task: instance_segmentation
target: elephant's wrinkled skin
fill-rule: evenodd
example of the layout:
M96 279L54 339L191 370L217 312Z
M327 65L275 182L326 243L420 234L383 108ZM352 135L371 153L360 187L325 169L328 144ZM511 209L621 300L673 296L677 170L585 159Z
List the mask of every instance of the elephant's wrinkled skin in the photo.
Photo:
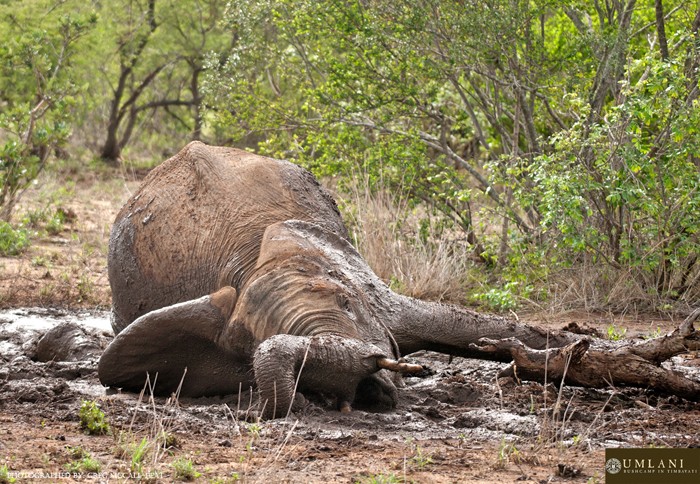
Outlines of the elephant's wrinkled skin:
M176 389L182 380L181 396L198 396L239 392L239 385L258 384L266 416L284 415L292 405L297 390L336 396L339 408L346 410L357 396L395 406L397 394L392 370L416 370L396 361L401 355L425 348L463 356L484 355L469 343L511 324L514 337L531 338L533 330L461 308L420 301L393 293L370 269L351 244L334 201L308 172L290 163L269 159L234 149L210 147L196 141L154 170L118 215L110 239L109 274L113 297L113 326L116 336L99 361L99 377L104 385L140 391L147 373L157 377L156 392L167 393ZM550 335L549 344L565 343L569 340Z

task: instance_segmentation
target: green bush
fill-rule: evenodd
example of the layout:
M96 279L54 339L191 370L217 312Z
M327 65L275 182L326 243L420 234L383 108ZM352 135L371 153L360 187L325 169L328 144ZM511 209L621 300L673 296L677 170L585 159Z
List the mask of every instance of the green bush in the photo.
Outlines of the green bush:
M12 256L20 254L23 251L30 245L30 232L23 228L14 229L8 222L0 221L0 255L5 256Z
M106 420L105 414L99 408L97 404L93 401L83 401L79 412L80 422L80 426L87 434L94 435L102 435L108 433L110 429L110 427Z
M475 294L472 298L477 301L486 305L490 310L505 311L517 308L517 303L513 294L510 289L507 287L503 289L491 288L484 292Z
M37 230L44 229L48 235L57 235L63 231L65 227L64 226L68 219L65 210L60 207L54 210L47 206L46 208L27 211L22 219L22 225Z

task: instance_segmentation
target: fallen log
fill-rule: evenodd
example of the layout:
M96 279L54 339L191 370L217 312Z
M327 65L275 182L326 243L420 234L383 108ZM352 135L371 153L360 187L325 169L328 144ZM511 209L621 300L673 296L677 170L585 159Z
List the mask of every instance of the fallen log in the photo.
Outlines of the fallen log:
M511 376L518 380L527 380L559 383L563 380L565 384L593 388L611 388L627 386L646 388L681 397L693 401L700 401L700 383L660 364L679 354L700 349L700 332L696 331L693 324L700 316L700 309L697 309L683 321L677 329L666 335L640 342L624 341L613 342L584 337L580 340L561 347L540 349L530 348L517 338L489 339L481 338L474 347L486 353L501 353L508 350L513 360L511 367L503 372L501 376Z

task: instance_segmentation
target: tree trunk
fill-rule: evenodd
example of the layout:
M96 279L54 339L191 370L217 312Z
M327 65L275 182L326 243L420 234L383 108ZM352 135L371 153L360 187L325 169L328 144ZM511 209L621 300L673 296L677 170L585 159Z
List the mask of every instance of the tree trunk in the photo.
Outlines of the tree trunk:
M666 62L669 58L669 54L666 35L665 31L664 16L664 11L663 7L662 0L655 0L655 10L657 33L661 58Z
M110 113L106 139L101 152L101 158L113 164L118 163L124 143L120 141L118 135L121 123L128 108L134 104L145 86L152 80L153 71L147 76L147 80L139 86L140 92L133 93L122 106L122 100L126 91L127 81L131 76L145 48L150 40L151 36L158 26L155 17L155 6L156 0L149 0L147 13L148 27L148 32L139 39L128 62L121 64L119 78L117 86L114 90L110 107ZM124 42L119 45L119 51L132 47L131 42ZM156 74L161 70L157 69Z
M105 142L101 151L100 157L111 164L117 164L121 154L121 149L117 137L118 124L110 122L107 128L107 134Z
M203 123L202 103L203 99L199 91L199 77L204 68L197 65L191 65L192 71L191 85L190 87L192 98L192 103L194 114L194 124L192 134L192 140L201 140Z

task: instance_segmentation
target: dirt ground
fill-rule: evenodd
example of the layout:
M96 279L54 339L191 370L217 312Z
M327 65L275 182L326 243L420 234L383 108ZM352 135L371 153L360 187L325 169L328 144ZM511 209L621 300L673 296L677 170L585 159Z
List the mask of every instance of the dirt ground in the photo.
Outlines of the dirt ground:
M83 174L76 170L67 181L48 176L28 195L17 213L51 211L60 206L71 215L60 230L50 235L39 225L32 247L20 257L0 259L0 344L0 482L20 482L168 482L190 478L207 482L352 482L375 483L410 482L604 482L604 448L609 447L687 447L700 445L700 404L639 389L591 390L498 379L498 374L506 365L429 353L413 354L410 359L431 369L419 377L406 377L398 408L387 411L357 408L351 414L340 414L320 399L285 419L263 422L255 420L255 393L245 389L232 397L200 399L162 398L115 392L100 386L95 372L98 357L111 338L108 321L109 291L105 263L109 228L117 210L138 184L139 176L129 173ZM610 326L632 339L673 331L680 321L643 316L568 314L555 316L521 315L524 320L558 328L575 321L579 327L605 335ZM73 361L54 361L41 339L54 328L64 328L76 349ZM103 435L88 435L81 427L81 407L86 401L97 403L110 429ZM677 369L699 377L700 358L692 353L672 360Z

